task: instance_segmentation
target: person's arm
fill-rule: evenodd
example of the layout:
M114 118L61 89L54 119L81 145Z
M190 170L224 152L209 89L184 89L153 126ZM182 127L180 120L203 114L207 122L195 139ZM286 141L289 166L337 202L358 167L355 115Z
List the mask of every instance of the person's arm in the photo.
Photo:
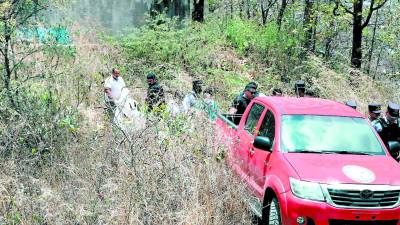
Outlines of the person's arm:
M121 79L122 84L122 88L125 88L126 86L126 85L123 78L122 77L118 78Z
M104 91L106 94L108 98L112 99L111 83L110 82L108 78L105 80L104 89Z
M165 96L164 91L162 86L160 86L159 95L159 101L164 104L165 104L166 100L165 102Z
M229 114L236 114L237 110L237 107L239 104L240 103L238 98L235 98L231 105L229 110Z
M111 99L112 97L111 92L111 88L105 88L104 91L109 98Z
M153 88L149 88L147 92L146 101L147 104L150 105L153 103L154 99L154 92Z
M237 111L237 109L233 107L232 106L229 110L229 114L235 114Z
M375 130L379 133L381 133L383 129L382 125L378 120L374 125Z

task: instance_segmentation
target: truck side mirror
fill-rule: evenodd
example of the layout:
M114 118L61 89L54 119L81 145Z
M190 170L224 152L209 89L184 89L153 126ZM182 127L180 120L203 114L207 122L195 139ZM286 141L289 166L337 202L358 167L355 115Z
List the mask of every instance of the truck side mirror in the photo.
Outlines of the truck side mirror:
M396 141L389 141L388 144L389 150L391 153L400 151L400 143Z
M256 148L267 151L272 152L271 148L272 146L271 140L267 137L257 136L254 141L253 146Z

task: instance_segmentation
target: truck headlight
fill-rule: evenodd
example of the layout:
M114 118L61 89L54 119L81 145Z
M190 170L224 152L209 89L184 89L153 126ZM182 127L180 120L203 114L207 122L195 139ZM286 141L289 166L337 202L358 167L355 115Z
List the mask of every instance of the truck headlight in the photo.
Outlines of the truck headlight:
M311 200L320 201L325 201L325 198L321 187L319 183L310 182L302 181L292 178L290 178L290 184L292 193L296 196L300 198Z

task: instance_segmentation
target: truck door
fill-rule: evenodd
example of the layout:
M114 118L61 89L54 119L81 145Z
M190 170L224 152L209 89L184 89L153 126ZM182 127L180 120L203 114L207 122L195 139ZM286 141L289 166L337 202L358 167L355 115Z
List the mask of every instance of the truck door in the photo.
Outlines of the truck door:
M256 191L261 191L261 195L262 194L265 181L266 174L268 171L268 165L271 154L271 152L264 150L258 149L251 146L249 157L249 164L248 162L249 168L248 168L250 175L250 179L252 179L256 185ZM271 140L272 146L274 145L275 131L275 119L273 113L269 110L267 110L260 125L258 134L254 135L253 140L257 136L267 137ZM271 146L271 151L273 148Z
M239 138L238 143L239 143L237 151L239 155L239 159L240 167L242 171L243 175L249 175L248 167L249 155L249 150L251 149L254 138L254 134L257 133L256 129L259 121L264 111L265 107L258 103L254 103L251 108L248 114L243 115L248 117L242 119L242 121L245 121L244 124L240 124L240 126L237 137Z

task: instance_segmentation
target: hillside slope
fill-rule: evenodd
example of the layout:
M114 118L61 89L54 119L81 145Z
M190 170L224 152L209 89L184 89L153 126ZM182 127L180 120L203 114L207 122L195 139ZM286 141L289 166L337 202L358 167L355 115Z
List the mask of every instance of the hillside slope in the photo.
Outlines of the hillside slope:
M124 37L106 37L96 32L74 26L74 55L70 58L61 58L61 66L51 73L62 74L50 80L34 80L26 84L29 88L36 87L37 94L32 99L42 99L47 86L57 98L45 97L47 104L55 104L59 111L43 112L50 116L36 125L33 120L39 120L40 116L30 116L29 111L46 109L46 104L27 110L26 114L9 113L10 117L1 121L3 143L9 143L13 151L1 158L0 205L0 224L251 224L251 214L246 202L249 195L241 181L231 174L224 163L225 147L213 145L213 125L202 112L174 117L164 115L162 121L150 116L145 130L128 137L108 121L103 112L103 81L113 67L119 68L135 99L142 103L146 88L145 74L155 70L170 99L176 91L184 94L190 90L192 79L203 79L206 85L218 89L215 97L222 110L226 111L230 102L251 79L258 82L262 93L269 94L274 87L282 88L285 95L293 95L293 80L304 79L312 91L321 97L339 101L354 100L360 105L360 111L365 113L368 102L385 103L390 100L399 102L398 89L387 84L381 84L364 75L352 71L342 72L333 70L316 56L310 56L305 60L288 66L288 58L282 58L291 46L281 49L276 45L271 46L268 57L262 57L253 42L241 46L241 30L235 28L234 20L229 27L211 19L206 24L191 24L179 29L173 20L156 26L151 24ZM39 141L31 143L23 139L38 137ZM50 124L55 124L53 129L44 129ZM4 152L9 148L1 147Z

